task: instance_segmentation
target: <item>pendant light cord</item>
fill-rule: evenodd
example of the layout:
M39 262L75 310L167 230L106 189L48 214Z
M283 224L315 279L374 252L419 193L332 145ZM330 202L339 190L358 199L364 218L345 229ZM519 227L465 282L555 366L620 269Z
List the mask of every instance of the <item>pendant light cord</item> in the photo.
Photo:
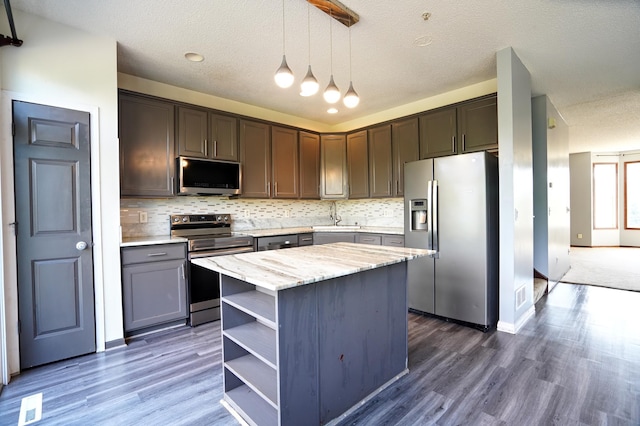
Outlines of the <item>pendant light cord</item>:
M351 32L351 24L349 27L349 77L350 83L352 80L352 51Z
M307 4L308 32L308 55L309 67L310 65L310 59L311 55L310 53L311 49L310 32L310 4L307 0Z
M283 55L285 55L285 8L284 3L285 5L285 0L282 0L282 14L283 18L282 20L283 32L282 30L283 38Z
M333 75L333 64L332 45L332 11L330 8L330 14L329 12L330 18L330 59L331 75Z

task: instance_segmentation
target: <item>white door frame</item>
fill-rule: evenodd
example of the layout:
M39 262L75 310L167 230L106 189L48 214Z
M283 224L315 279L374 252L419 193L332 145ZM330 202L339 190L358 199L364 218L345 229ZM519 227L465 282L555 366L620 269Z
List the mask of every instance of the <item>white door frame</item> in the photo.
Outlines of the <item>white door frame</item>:
M2 260L0 264L0 376L3 384L8 384L11 375L20 372L19 355L19 338L17 330L18 314L17 289L17 262L16 239L12 229L8 224L15 220L14 181L13 168L12 101L21 101L87 112L90 114L90 128L91 146L90 150L91 178L93 254L93 265L95 309L96 352L105 351L105 331L103 253L102 238L100 160L100 111L97 106L68 102L63 99L5 91L1 91L0 96L0 167L0 194L2 201L0 216L0 236Z

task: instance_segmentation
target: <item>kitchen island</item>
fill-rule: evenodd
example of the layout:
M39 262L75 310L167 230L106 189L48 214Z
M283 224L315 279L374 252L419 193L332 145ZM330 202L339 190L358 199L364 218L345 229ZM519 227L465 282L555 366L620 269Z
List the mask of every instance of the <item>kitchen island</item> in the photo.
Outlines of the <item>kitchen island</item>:
M343 418L351 410L407 373L407 311L406 260L433 254L428 250L413 249L345 243L330 244L191 260L197 264L221 273L224 404L250 424L266 425L331 424Z

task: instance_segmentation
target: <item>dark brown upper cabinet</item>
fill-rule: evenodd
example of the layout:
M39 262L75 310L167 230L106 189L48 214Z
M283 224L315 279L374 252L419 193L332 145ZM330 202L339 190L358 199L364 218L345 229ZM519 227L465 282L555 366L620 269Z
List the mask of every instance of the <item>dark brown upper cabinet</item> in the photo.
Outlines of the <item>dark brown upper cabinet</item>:
M372 198L392 196L392 183L393 177L392 162L392 152L391 125L386 125L373 128L368 130L369 144L369 185L370 195Z
M119 101L120 176L121 196L161 197L174 196L174 189L175 154L174 147L174 119L175 115L173 103L126 94L120 94Z
M459 149L459 153L464 153L478 151L489 151L498 149L497 101L497 96L493 96L488 98L483 98L473 101L467 102L459 106L457 110Z
M418 117L398 121L391 123L392 131L393 163L393 171L392 194L395 198L404 196L404 163L419 160L419 142Z
M367 130L347 135L347 162L349 189L349 199L369 198L369 178L368 155Z
M348 198L348 179L346 155L346 135L326 134L321 136L321 198L328 199L343 199Z
M206 110L179 106L178 111L178 155L234 161L238 160L237 118L228 116L216 114Z
M457 109L454 107L449 107L424 114L419 117L420 151L419 149L421 159L457 154L457 124L456 115Z
M497 99L494 95L465 102L455 106L446 107L425 113L419 117L420 145L420 159L470 152L498 150L497 109Z
M263 123L246 120L240 120L240 157L242 165L242 197L251 198L269 198L271 195L271 157L270 126Z
M271 127L272 153L272 189L271 193L273 198L299 198L299 174L298 167L299 163L298 144L298 131L292 129L273 126Z
M299 133L299 151L300 193L300 198L307 199L320 199L320 139L319 135L301 131Z

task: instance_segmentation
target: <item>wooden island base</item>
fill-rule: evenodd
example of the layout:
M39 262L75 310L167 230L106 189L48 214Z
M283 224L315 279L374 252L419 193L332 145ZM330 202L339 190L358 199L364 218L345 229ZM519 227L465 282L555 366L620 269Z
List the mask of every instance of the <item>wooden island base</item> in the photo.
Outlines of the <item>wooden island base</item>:
M406 260L417 256L415 250L394 263L381 261L351 273L292 286L260 286L255 276L242 280L225 274L223 267L217 268L221 275L221 306L222 312L224 401L248 423L258 425L325 425L337 422L347 413L407 373L408 342L406 268ZM362 259L369 253L380 254L389 248L395 256L411 249L377 247L377 252L371 252L373 246L339 243L328 246L362 248ZM280 250L293 260L297 254L308 255L326 245ZM259 252L233 256L264 265L264 259L256 256Z

